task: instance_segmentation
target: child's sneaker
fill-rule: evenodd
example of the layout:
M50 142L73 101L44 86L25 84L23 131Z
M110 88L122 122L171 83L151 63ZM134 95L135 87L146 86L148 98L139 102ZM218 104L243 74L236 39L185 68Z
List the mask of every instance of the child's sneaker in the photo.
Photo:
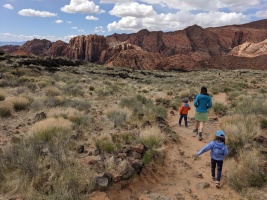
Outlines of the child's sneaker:
M220 186L220 182L218 181L216 181L216 188L219 188Z
M212 180L215 181L217 179L214 177L212 177Z

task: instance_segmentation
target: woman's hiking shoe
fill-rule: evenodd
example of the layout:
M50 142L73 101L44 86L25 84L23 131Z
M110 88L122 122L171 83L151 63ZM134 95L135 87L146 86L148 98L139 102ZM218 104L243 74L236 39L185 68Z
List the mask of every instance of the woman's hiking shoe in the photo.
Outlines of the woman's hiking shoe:
M220 182L218 181L216 181L216 188L219 188L220 186Z
M193 132L194 133L197 135L198 133L198 129L194 129Z
M212 177L212 180L215 181L217 179L214 177Z
M202 132L199 132L199 136L198 134L199 137L199 140L202 140Z

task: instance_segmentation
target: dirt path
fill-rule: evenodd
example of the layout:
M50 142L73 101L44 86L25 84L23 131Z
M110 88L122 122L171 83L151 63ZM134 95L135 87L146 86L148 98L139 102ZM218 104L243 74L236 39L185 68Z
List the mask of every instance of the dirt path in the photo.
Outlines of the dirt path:
M194 107L191 101L190 105L192 109L189 114L189 127L179 126L177 124L179 115L177 113L168 117L169 124L180 137L180 142L176 143L168 143L165 147L166 157L163 164L160 166L153 166L144 168L140 176L135 176L132 180L112 185L107 192L97 192L89 199L100 200L153 200L180 200L187 199L212 200L229 199L234 200L241 199L239 195L227 185L226 181L227 159L224 163L223 168L223 172L220 189L215 188L215 182L211 180L210 165L210 159L209 152L202 154L200 158L195 161L192 156L214 138L214 133L218 128L217 121L210 119L205 125L203 136L203 140L199 141L192 131L194 127L194 121L190 119L194 116ZM216 102L218 98L220 103L225 96L222 94L217 94L222 96L219 96L214 97L214 102Z

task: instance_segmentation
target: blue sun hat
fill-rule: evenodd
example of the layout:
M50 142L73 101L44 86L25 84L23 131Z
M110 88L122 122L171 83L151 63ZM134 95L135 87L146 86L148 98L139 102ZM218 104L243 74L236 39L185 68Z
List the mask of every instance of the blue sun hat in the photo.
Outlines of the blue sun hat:
M185 97L182 101L182 102L187 103L188 103L188 99L186 98Z
M224 131L220 130L216 131L216 136L219 137L225 137L226 135Z

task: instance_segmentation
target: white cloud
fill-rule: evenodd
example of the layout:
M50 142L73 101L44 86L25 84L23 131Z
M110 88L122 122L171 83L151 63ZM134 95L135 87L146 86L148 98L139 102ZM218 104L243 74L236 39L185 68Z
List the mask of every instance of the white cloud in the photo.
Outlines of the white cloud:
M108 12L110 13L110 14L115 16L122 17L131 16L141 18L143 17L156 15L156 13L151 5L139 4L135 2L131 2L133 3L116 4L112 10Z
M71 27L71 29L77 29L77 27Z
M3 7L8 9L13 10L14 9L12 5L10 4L7 4L3 5Z
M86 16L85 19L87 20L91 20L95 21L99 20L99 18L92 16Z
M249 22L249 18L241 13L226 13L217 11L213 12L200 13L195 15L187 11L181 11L174 14L169 13L165 14L161 13L152 17L141 18L133 17L124 17L117 22L110 23L107 27L108 31L119 30L123 30L133 32L139 31L141 29L147 29L151 31L158 31L160 30L165 31L169 31L180 30L194 24L197 24L203 27L203 28L210 27L220 26L232 24L240 24Z
M104 33L105 31L103 26L99 26L94 28L94 32L99 33Z
M126 3L131 2L134 0L100 0L100 3Z
M34 17L53 17L57 16L57 14L45 11L42 11L30 9L23 9L19 11L18 14L23 16Z
M30 40L31 40L35 38L42 39L46 39L51 41L55 41L59 39L54 36L49 35L45 36L35 35L24 35L22 34L18 35L10 33L0 33L1 42L2 41L8 42L11 41L24 42Z
M55 23L58 24L63 23L63 21L61 20L56 20Z
M78 32L85 32L83 31L85 30L82 29L78 30Z
M217 11L220 9L226 8L233 12L242 12L247 10L251 8L259 8L260 3L261 4L266 4L266 0L262 1L258 0L240 1L234 0L214 0L210 1L204 0L139 0L141 1L150 4L159 4L163 6L167 6L167 7L176 9L180 10L192 10L213 11Z
M267 18L267 11L260 11L256 12L255 16L256 14L256 17L264 19L265 18Z
M101 13L106 11L99 9L101 8L92 1L84 0L71 0L69 5L65 5L65 6L61 8L61 11L68 13L84 13L88 14Z
M68 25L69 24L73 23L71 21L67 21Z
M67 35L69 36L64 36L62 39L63 41L67 42L71 41L69 40L71 39L77 36L78 35Z

